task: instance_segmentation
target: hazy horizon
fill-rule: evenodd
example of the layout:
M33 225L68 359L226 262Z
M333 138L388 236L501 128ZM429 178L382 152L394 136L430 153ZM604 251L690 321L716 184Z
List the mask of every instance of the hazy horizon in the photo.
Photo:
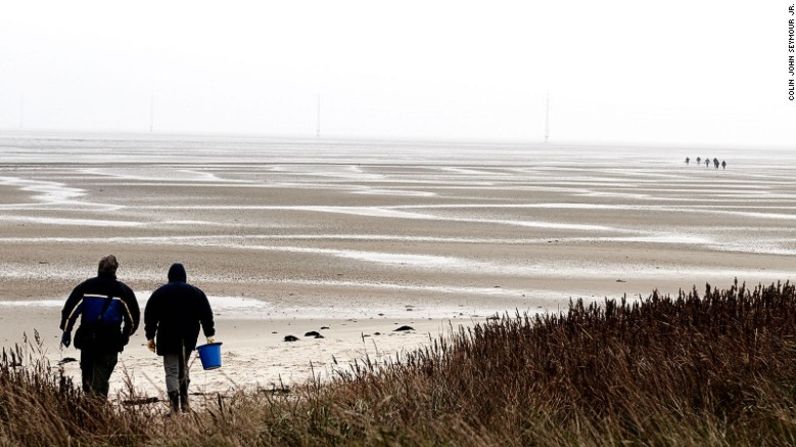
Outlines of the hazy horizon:
M279 4L238 1L218 6L210 2L140 2L119 5L96 1L59 2L46 0L0 5L0 130L36 132L148 133L151 118L155 134L254 135L261 137L315 137L319 94L322 138L527 142L544 141L547 98L550 94L550 143L565 144L726 145L759 147L796 145L796 105L786 99L786 6L777 4L750 7L741 1L672 2L650 5L624 0L535 5L518 2L407 2L379 5L362 1L325 2L310 0Z
M8 129L0 128L0 139L19 138L65 140L87 139L96 140L108 139L154 141L188 141L192 139L212 141L224 141L247 140L269 142L283 141L293 143L381 143L435 145L449 145L482 146L486 149L488 145L503 146L526 146L533 149L564 149L569 148L600 149L605 148L628 149L652 149L669 148L681 150L701 150L718 149L730 151L758 150L790 151L794 148L792 143L717 143L703 142L691 143L687 142L625 141L553 140L546 143L537 139L519 139L478 137L472 138L463 137L405 136L386 136L352 135L348 136L328 135L317 136L305 134L270 134L253 132L197 131L173 131L119 130L110 129L100 130L70 129Z

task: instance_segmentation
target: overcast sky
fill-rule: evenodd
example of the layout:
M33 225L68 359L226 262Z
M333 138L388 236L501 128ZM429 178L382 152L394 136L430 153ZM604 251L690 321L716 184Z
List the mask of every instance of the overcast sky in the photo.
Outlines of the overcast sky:
M140 1L20 0L0 2L0 129L19 128L36 129L148 131L150 116L150 97L154 95L154 126L159 132L208 132L314 136L318 93L321 97L321 131L323 136L509 140L540 141L544 134L546 92L551 96L551 142L631 142L753 145L796 144L796 103L787 102L787 18L785 1L756 2L725 0L647 2L635 0L569 1L330 1Z

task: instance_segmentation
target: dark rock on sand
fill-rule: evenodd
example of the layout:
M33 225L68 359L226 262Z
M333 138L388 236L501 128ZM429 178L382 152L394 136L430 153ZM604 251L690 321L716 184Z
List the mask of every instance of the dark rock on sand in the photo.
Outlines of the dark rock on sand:
M299 338L295 336L291 335L288 335L284 337L284 341L287 342L294 342L299 340Z
M315 331L309 331L304 334L305 337L316 337L316 338L321 335L319 332Z
M411 331L416 330L412 327L407 325L403 325L393 330L396 332Z
M319 329L323 330L327 330L330 329L329 326L323 326Z

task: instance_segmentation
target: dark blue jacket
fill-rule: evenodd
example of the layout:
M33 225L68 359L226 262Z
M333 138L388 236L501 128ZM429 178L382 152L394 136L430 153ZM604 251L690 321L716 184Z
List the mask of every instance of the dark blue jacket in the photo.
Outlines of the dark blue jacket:
M145 332L147 339L156 338L157 351L158 355L173 354L179 354L181 348L190 351L195 349L198 338L200 322L206 337L211 337L215 335L213 315L208 299L202 290L187 283L184 267L180 264L173 264L169 271L169 282L156 290L149 299L144 312Z
M74 337L75 348L99 351L121 352L139 325L140 311L135 295L129 287L116 279L115 275L101 274L96 277L87 280L75 287L63 307L60 329L71 332L79 316L81 323Z

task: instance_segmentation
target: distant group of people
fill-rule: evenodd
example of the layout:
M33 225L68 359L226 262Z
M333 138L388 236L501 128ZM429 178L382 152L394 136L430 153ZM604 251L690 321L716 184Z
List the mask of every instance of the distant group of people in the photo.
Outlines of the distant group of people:
M114 255L103 257L99 262L98 275L79 284L72 292L63 307L60 328L63 332L61 342L62 346L69 347L72 342L72 330L78 317L82 320L74 335L74 346L81 351L80 364L83 390L87 393L107 398L110 377L122 351L139 326L140 311L134 292L125 284L116 278L118 262ZM200 324L208 343L213 343L215 333L213 315L208 299L202 290L187 283L186 271L182 264L176 263L169 268L168 283L158 288L150 297L144 311L145 332L148 348L163 357L166 385L172 413L189 411L188 387L190 382L187 363L192 352L196 347Z
M712 162L717 170L720 166L722 169L726 169L727 164L725 160L720 162L717 158L713 158ZM705 167L710 167L711 161L707 156L704 160ZM696 164L701 165L703 161L701 157L696 157ZM690 164L691 158L686 156L685 164Z

